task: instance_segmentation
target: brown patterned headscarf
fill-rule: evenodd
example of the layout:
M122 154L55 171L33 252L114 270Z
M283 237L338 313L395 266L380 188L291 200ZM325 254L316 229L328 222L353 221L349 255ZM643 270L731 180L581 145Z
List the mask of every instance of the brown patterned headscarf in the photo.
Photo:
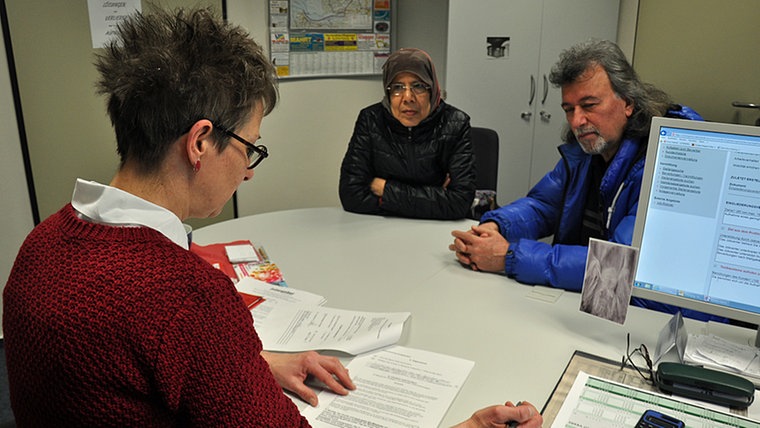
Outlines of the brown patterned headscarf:
M383 66L383 87L386 88L391 84L397 75L403 72L407 72L415 74L421 81L430 86L431 113L439 105L441 98L441 91L433 63L431 58L425 51L415 48L403 48L396 51L390 55ZM388 91L385 89L385 94L382 102L385 107L390 110L390 103Z

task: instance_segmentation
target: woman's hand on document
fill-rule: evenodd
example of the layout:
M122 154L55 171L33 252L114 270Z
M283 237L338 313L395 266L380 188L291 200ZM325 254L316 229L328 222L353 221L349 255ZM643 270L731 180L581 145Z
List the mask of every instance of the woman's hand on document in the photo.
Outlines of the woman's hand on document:
M518 403L517 407L512 402L508 402L504 405L497 405L491 406L478 410L467 420L455 426L454 428L483 428L502 427L506 426L511 427L538 428L542 426L543 420L542 416L532 404L525 402Z
M349 376L348 371L337 358L325 356L313 351L292 354L288 353L277 353L262 351L261 355L267 361L276 380L283 388L296 394L302 399L311 405L316 406L318 402L316 392L304 383L310 375L323 383L332 391L341 395L345 395L355 387Z

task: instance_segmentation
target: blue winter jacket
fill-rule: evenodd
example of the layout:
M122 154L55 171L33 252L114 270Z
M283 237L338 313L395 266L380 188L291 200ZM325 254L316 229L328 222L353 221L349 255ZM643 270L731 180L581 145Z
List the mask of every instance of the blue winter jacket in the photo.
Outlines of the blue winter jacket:
M546 174L530 191L527 196L484 214L480 223L491 221L498 224L500 233L511 243L505 259L505 273L519 282L538 285L546 285L573 291L580 291L583 284L588 245L580 242L582 219L590 176L589 172L592 156L584 153L577 141L560 145L559 150L562 157L553 170ZM600 189L600 200L606 213L605 218L606 232L609 241L627 245L631 244L643 173L647 139L624 139L603 176ZM632 304L666 312L673 313L680 308L634 297ZM703 120L699 114L687 107L670 110L666 116L684 119ZM683 310L683 315L704 320L706 315L695 311ZM552 235L553 244L537 241Z

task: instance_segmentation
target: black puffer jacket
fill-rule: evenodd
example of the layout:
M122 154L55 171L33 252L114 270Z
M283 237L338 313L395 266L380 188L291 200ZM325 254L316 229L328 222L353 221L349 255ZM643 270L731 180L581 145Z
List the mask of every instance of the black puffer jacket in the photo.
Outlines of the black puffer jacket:
M470 137L470 119L467 114L442 101L437 108L417 126L408 128L403 125L380 103L364 108L359 114L349 146L341 167L339 194L344 209L351 212L433 219L463 219L468 213L475 194L476 173ZM386 179L383 197L379 198L370 191L370 184L375 176ZM443 188L448 173L451 182Z

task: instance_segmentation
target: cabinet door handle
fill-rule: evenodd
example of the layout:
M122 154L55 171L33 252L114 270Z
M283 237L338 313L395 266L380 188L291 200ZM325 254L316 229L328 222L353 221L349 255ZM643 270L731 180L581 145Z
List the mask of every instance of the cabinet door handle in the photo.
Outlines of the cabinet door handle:
M733 107L742 108L756 108L760 109L760 104L734 101L732 104Z
M542 99L541 104L544 105L548 94L548 90L549 88L547 76L544 73L543 78L543 95Z
M536 85L535 79L533 75L531 75L530 78L530 84L531 84L530 88L530 92L529 105L532 105L533 102L535 97Z
M548 122L551 118L551 114L549 112L542 110L539 114L541 119Z
M532 116L532 112L528 111L525 111L521 112L521 118L524 120L529 121Z

